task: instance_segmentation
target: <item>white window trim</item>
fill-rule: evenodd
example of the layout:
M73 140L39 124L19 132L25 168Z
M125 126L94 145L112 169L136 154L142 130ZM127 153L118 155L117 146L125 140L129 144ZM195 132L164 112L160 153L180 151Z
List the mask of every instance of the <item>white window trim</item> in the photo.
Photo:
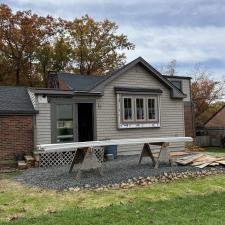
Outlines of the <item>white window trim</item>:
M135 107L134 106L135 114L135 121L136 121L140 122L141 120L141 122L146 121L146 109L145 111L146 108L145 97L140 96L139 98L139 96L135 96L134 98L135 102ZM143 99L143 108L144 118L142 119L137 119L137 105L136 104L137 104L136 100L138 99Z
M124 122L133 122L134 120L134 108L133 97L131 96L122 96L122 117ZM132 115L132 119L130 119L126 120L125 117L125 112L124 103L124 99L127 99L125 98L131 99L131 105Z
M146 106L147 112L147 121L151 121L154 122L159 121L159 117L158 119L159 115L159 110L160 112L159 107L159 97L146 97L146 104L147 108ZM155 119L149 119L148 115L149 117L149 113L148 100L150 99L155 99L155 115L156 115Z

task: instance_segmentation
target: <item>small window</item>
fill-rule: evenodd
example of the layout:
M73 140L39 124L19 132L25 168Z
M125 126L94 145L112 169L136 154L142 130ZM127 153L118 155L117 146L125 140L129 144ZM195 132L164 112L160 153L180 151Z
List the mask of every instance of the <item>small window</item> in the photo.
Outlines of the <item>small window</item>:
M124 121L132 121L133 119L133 109L132 102L132 98L126 98L128 97L124 98L123 99L123 115Z
M155 120L156 118L156 99L154 98L148 98L147 100L148 108L147 106L148 116L148 120Z
M59 104L61 105L56 105L56 109L57 129L57 142L68 142L73 141L73 105L71 104Z
M175 80L170 82L180 90L182 91L182 85L181 81L177 80L176 82Z
M143 120L145 119L144 110L144 98L136 98L136 119L139 120Z

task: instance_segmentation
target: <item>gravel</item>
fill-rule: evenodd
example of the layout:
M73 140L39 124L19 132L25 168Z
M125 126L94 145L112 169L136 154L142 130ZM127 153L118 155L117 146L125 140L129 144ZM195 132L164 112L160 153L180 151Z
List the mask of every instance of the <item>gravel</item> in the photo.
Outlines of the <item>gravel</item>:
M128 181L128 179L143 177L150 177L163 175L165 173L169 174L174 172L197 171L202 170L195 167L187 166L178 166L169 167L171 166L162 165L157 169L153 169L150 162L149 158L144 158L141 165L138 165L139 156L119 156L116 160L104 162L102 168L103 174L102 178L96 171L85 171L81 173L81 178L78 180L76 180L76 165L74 168L73 172L69 174L69 166L60 166L48 168L33 168L23 171L24 172L13 179L29 186L36 186L49 189L62 190L70 188L81 187L95 187L105 185L113 184L117 184ZM204 169L208 171L208 167Z

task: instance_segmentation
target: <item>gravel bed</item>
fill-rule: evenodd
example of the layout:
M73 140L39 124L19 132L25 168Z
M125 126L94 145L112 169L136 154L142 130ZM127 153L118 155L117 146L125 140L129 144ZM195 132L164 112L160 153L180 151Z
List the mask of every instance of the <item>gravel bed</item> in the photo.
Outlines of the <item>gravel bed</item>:
M45 168L33 168L26 170L20 175L16 176L14 179L24 184L31 186L36 186L44 188L48 188L57 190L61 190L71 188L89 186L97 186L121 183L133 178L144 177L159 176L166 172L167 173L191 171L198 171L202 170L195 167L187 166L173 166L173 167L162 165L157 169L153 169L150 162L149 158L143 158L142 164L138 165L139 156L119 156L116 160L104 162L102 168L103 173L103 177L100 177L96 171L86 171L81 173L81 178L78 180L76 180L76 166L71 174L68 173L69 169L69 166L65 166ZM204 170L208 170L207 166Z

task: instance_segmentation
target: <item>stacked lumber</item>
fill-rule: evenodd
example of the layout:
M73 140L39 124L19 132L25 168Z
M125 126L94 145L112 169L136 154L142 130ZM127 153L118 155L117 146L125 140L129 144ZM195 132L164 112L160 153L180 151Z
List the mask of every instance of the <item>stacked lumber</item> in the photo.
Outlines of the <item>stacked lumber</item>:
M181 165L189 165L194 166L198 168L205 168L207 166L212 166L225 165L225 157L218 157L205 154L201 153L197 153L199 154L193 154L179 158L176 162L177 163Z

